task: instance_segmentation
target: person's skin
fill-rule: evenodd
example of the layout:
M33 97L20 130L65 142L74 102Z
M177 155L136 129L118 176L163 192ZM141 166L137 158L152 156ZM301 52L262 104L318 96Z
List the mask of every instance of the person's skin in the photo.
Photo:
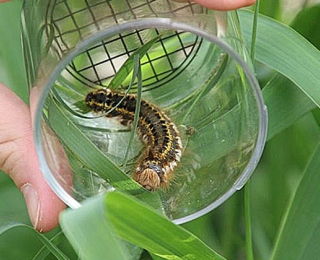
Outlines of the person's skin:
M34 143L30 109L19 97L8 88L0 83L0 169L9 175L24 195L31 222L36 229L45 232L50 230L58 225L58 220L59 212L67 206L56 196L45 181L40 171ZM254 4L256 0L195 0L193 1L210 9L223 10L230 10ZM1 4L9 0L0 0ZM175 0L180 2L185 0Z
M193 0L192 2L198 3L199 4L207 8L217 10L232 10L247 6L249 6L255 4L256 0ZM173 1L182 2L186 2L186 0L175 0Z

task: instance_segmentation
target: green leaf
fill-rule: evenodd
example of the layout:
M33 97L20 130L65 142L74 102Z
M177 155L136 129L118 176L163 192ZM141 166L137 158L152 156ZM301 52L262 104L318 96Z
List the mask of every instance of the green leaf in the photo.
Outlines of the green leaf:
M320 6L319 4L311 7L302 9L295 18L292 23L291 26L293 28L307 39L315 46L319 49L320 49L320 34L318 33L320 21Z
M293 260L316 259L320 254L320 249L319 245L320 237L320 209L319 205L320 191L320 177L319 173L320 165L320 145L318 145L317 149L310 162L307 168L291 203L286 215L285 220L279 234L273 254L272 260L279 260L288 259Z
M261 15L260 14L258 22L258 35L256 45L256 59L262 63L274 69L288 78L294 83L320 108L320 90L319 86L320 78L320 52L304 38L291 28L274 20ZM243 35L250 47L252 22L253 16L252 12L246 11L239 11L239 16L241 23Z
M300 118L310 111L316 107L316 105L293 83L291 81L280 74L276 74L267 84L262 91L265 103L268 108L268 131L267 140L269 140L282 131L290 126Z
M194 110L194 108L201 98L207 94L219 81L224 72L227 65L229 59L228 55L222 55L221 57L216 64L211 76L210 77L202 87L194 93L187 98L189 102L189 108L185 113L185 114L181 120L182 123L184 123L188 117L190 113ZM186 100L183 101L186 102Z
M104 197L102 196L96 196L84 202L82 207L76 210L69 209L63 212L60 217L60 223L63 230L70 242L78 253L80 258L84 260L101 259L113 259L122 260L137 259L141 252L137 248L122 241L115 236L111 223L105 218ZM135 215L127 215L128 218L132 216L133 218Z
M9 232L11 230L15 228L24 229L26 228L27 229L34 233L38 239L42 242L44 246L46 246L49 251L59 260L68 260L70 259L66 256L64 254L59 248L58 249L54 243L53 243L47 238L42 234L38 232L32 227L28 225L20 223L12 222L13 223L9 223L0 227L0 236L4 234L5 232Z
M62 231L59 231L58 233L51 238L50 237L50 242L55 245L60 247L59 248L71 259L78 259L76 254L70 244ZM50 252L50 250L44 245L43 245L40 250L38 250L37 254L33 256L32 260L36 260L51 259L52 255Z
M80 253L83 259L98 259L98 254L100 259L131 259L128 252L133 250L132 243L147 250L161 259L182 259L221 260L225 259L216 253L195 236L181 227L174 224L169 220L131 196L116 191L106 194L104 197L100 196L92 198L85 202L81 208L76 210L66 210L61 215L61 225L70 241ZM122 239L131 243L124 247Z
M128 156L130 148L134 139L135 134L137 131L138 123L140 112L141 103L142 89L142 77L141 73L140 56L135 54L134 58L134 62L133 75L131 81L129 85L129 89L131 88L136 78L137 78L138 89L137 93L137 97L136 106L134 114L134 119L132 125L132 131L131 131L129 140L125 155L124 164L125 167L126 165L128 160Z
M141 59L144 56L155 43L158 39L160 39L162 35L158 35L135 51L126 61L119 70L115 76L114 76L109 85L108 88L114 90L119 87L132 71L134 67L134 58L137 54Z
M29 98L27 83L22 51L21 40L20 22L21 10L22 1L10 1L10 2L1 4L0 13L0 74L0 81L6 85L10 88L21 98L26 102L28 102Z
M92 143L86 135L82 133L79 129L57 104L53 99L49 99L48 119L53 129L58 136L60 136L61 140L71 151L75 151L78 158L86 167L94 171L102 178L110 182L110 184L114 187L129 191L135 193L143 192L143 189L117 166Z
M263 1L259 0L260 2L260 13L261 13L269 17L275 18L276 19L280 17L281 13L281 1L277 0L273 0Z
M316 107L312 101L319 106L320 96L318 82L320 82L320 53L309 43L297 33L290 28L274 20L260 15L258 22L258 35L256 49L256 59L276 70L283 75L277 75L273 78L262 91L265 103L268 108L269 121L268 126L268 140L291 125L304 115ZM250 44L251 38L251 30L253 14L247 11L239 11L239 15L244 37L247 43ZM314 75L310 78L303 73L306 68ZM319 57L316 59L308 59L309 56Z
M154 210L144 205L137 200L118 192L112 192L107 195L105 199L106 209L106 217L111 222L115 229L117 235L123 239L139 246L147 250L153 254L161 257L164 259L181 259L221 260L225 259L207 246L200 240L198 238L181 227L176 225L166 218L159 214Z
M76 113L81 112L83 114L87 113L92 111L92 109L88 107L84 100L80 100L78 101L73 104L77 109L77 111L75 111ZM77 116L79 116L78 113Z

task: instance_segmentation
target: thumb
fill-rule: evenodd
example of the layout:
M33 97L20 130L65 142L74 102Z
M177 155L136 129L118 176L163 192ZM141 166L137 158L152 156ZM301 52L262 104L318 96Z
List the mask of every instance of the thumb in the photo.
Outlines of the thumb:
M17 96L10 90L0 83L0 116L0 169L9 175L14 181L16 185L22 192L25 198L30 219L34 227L41 231L48 231L58 225L58 216L60 211L65 208L64 204L52 191L44 179L40 171L38 159L36 154L31 123L31 119L29 107Z

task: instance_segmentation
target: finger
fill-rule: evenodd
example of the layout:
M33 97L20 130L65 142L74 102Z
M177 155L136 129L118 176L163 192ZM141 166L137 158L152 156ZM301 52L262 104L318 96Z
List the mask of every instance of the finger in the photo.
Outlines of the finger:
M58 214L66 206L57 197L49 187L45 181L39 169L39 164L34 145L29 107L9 89L0 84L0 149L0 169L9 174L14 181L16 185L22 192L25 198L31 222L35 228L41 231L48 231L58 225Z
M191 2L195 2L209 9L219 10L224 11L228 10L232 10L247 6L249 6L255 4L256 0L194 0ZM173 0L175 1L182 2L186 2L189 0Z

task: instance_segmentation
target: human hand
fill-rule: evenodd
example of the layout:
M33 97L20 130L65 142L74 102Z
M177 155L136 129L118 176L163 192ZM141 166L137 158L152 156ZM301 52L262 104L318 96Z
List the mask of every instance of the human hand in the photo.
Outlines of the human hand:
M199 4L207 8L217 10L232 10L243 7L248 6L255 4L256 0L193 0L192 2L198 3ZM189 0L175 0L173 1L182 2L186 2Z
M50 230L58 225L58 220L59 212L65 208L64 204L54 193L50 188L44 179L40 171L38 158L37 158L33 136L30 108L16 95L9 89L0 83L0 154L0 169L9 175L24 195L31 222L36 229L44 232ZM256 0L195 0L193 1L208 8L220 10L230 10L253 4ZM9 0L0 0L1 4ZM175 0L178 1L186 1L184 0Z
M0 84L0 169L9 175L14 181L16 185L24 195L31 222L35 228L43 232L48 231L58 225L58 213L66 207L57 197L49 187L42 175L40 171L39 164L35 149L31 119L30 109L20 98L4 85Z

